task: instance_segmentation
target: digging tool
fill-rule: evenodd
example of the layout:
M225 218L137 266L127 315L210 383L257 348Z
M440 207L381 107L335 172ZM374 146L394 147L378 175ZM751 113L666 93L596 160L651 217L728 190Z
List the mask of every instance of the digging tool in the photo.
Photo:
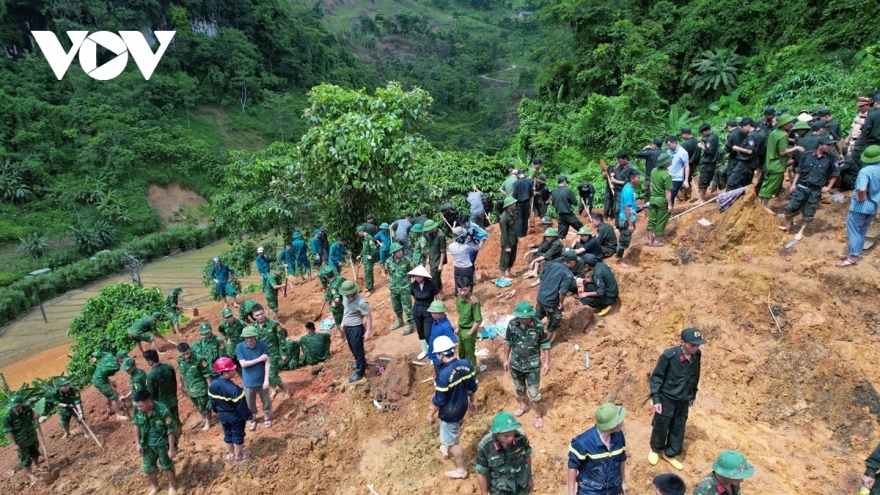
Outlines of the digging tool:
M358 273L355 269L355 263L351 253L348 253L349 258L350 260L352 273L354 278L354 282L357 283L358 279Z
M84 419L84 415L81 408L81 405L76 405L72 407L76 415L78 420L84 427L93 439L102 450L105 450L103 446Z
M319 321L323 313L323 311L326 305L327 301L328 300L324 299L322 306L318 313L313 319L314 322Z
M717 201L720 195L712 199L700 204L694 206L678 214L673 216L669 219L670 221L680 217L686 214L703 206L714 203Z
M614 188L609 175L608 172L606 163L604 159L599 159L599 165L607 181L612 197L614 197Z
M40 438L40 442L46 461L48 472L38 474L46 485L50 485L60 477L60 468L52 468L52 467L44 436L43 435L39 421L37 421L37 430Z

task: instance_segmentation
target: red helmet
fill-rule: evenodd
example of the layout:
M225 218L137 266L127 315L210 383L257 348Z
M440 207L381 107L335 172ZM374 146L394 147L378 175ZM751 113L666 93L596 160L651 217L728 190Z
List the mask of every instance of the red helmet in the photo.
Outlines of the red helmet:
M213 366L214 373L221 373L229 371L235 371L236 367L234 363L231 358L225 357L219 357L215 362Z

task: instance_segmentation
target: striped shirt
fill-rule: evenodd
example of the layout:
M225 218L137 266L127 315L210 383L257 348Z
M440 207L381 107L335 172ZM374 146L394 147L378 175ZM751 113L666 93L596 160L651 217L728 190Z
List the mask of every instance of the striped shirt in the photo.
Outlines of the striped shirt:
M622 485L622 479L620 466L627 458L624 433L620 432L612 433L610 439L610 450L601 440L598 430L595 426L570 441L568 468L577 470L578 494L595 493L617 493L614 489Z
M859 171L851 198L851 202L849 211L862 214L875 215L880 204L880 165L867 165ZM867 194L864 201L858 201L856 192L859 190L866 190Z
M432 400L433 405L439 408L439 420L449 423L456 423L462 420L467 412L469 396L476 392L477 385L473 368L467 360L457 359L443 365L435 382L435 394Z

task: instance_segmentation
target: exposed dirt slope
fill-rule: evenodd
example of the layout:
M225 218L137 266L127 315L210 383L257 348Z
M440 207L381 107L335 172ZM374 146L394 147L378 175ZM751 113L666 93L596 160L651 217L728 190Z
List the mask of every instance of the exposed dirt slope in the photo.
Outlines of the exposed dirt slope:
M182 188L176 183L170 183L166 189L152 183L148 189L148 201L150 205L157 213L163 228L185 224L190 219L201 225L210 219L206 211L200 211L199 207L208 206L207 200L194 191Z
M876 254L870 251L856 269L835 269L833 255L844 247L842 228L848 203L825 203L803 241L788 251L781 247L792 235L779 233L776 220L757 205L750 193L722 215L709 205L670 223L666 248L644 248L640 229L626 258L634 268L614 269L622 290L622 304L581 331L569 329L576 304L570 300L560 341L553 351L551 373L542 380L542 392L549 408L542 430L533 428L531 412L525 415L524 428L534 448L536 494L563 494L569 439L593 425L592 414L599 402L614 401L627 406L630 493L649 494L651 477L670 468L663 463L653 468L646 461L651 418L647 379L661 350L677 343L683 326L700 326L709 342L703 349L703 375L697 400L689 418L682 475L690 488L706 472L719 451L730 447L743 451L758 471L744 486L749 493L798 494L855 493L864 458L880 439L877 426L879 369L870 357L878 343L878 275ZM478 493L475 475L464 481L447 481L441 474L452 465L439 456L436 427L428 427L424 418L432 392L430 367L411 364L418 350L417 338L386 330L393 320L385 278L377 275L378 287L370 300L375 309L375 338L367 344L369 361L392 357L382 376L371 366L367 380L351 386L346 381L351 354L335 335L332 358L315 378L308 368L282 374L297 391L293 398L277 405L276 426L247 435L246 446L255 457L239 465L223 464L220 428L205 434L189 429L198 421L188 400L181 399L181 412L187 423L178 466L184 494L233 493L366 494L370 483L379 494ZM149 491L131 441L130 427L102 417L98 393L90 388L83 395L96 430L110 448L103 454L84 436L63 443L55 417L44 425L54 462L62 466L62 478L50 487L38 486L32 493L136 493ZM465 420L463 439L469 464L473 462L475 447L496 411L515 408L510 379L501 369L501 340L477 344L490 350L477 395L481 413ZM510 289L499 289L490 283L497 273L497 231L492 227L490 243L477 261L482 281L475 292L484 302L484 315L507 314L518 301L535 299L528 280L516 280ZM321 307L318 281L303 284L282 302L282 322L296 335ZM10 494L25 487L10 448L0 451L0 490ZM199 322L219 322L219 306L186 324L187 340L194 340ZM768 295L782 331L778 330L768 310ZM508 300L495 297L513 288L518 293ZM583 353L590 352L592 368L584 370ZM713 228L696 224L700 217L714 222ZM443 281L450 288L452 271L447 268ZM386 410L380 412L371 401L378 398ZM520 258L514 271L523 272L526 264ZM171 362L176 353L169 350L162 358Z

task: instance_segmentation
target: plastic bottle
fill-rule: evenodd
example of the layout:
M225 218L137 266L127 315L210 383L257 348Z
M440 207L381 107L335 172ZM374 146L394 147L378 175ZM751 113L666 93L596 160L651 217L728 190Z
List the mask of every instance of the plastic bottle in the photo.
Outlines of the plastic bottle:
M590 368L590 357L589 353L585 353L585 366L588 371Z

